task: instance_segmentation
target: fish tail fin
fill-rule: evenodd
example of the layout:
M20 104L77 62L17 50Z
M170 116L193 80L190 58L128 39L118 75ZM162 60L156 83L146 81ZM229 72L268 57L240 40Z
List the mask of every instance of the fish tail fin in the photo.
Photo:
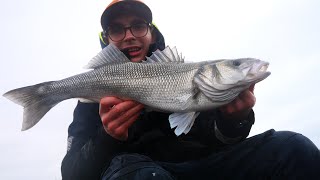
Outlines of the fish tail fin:
M3 96L17 104L23 106L24 108L23 116L22 131L29 129L39 122L42 117L53 107L57 104L63 100L58 100L58 99L51 96L53 94L48 91L48 85L52 83L53 82L46 82L44 83L38 84L31 86L24 87L12 90L4 94L3 95Z
M182 133L187 134L191 129L191 128L193 125L196 118L199 114L199 112L186 112L184 113L174 113L169 116L170 127L173 128L177 127L176 128L175 131L174 131L177 136L181 135Z

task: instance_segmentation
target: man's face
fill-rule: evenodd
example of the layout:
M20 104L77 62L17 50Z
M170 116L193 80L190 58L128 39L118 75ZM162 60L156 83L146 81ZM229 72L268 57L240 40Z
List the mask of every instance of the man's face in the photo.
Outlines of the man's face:
M154 43L154 39L151 32L150 28L148 25L148 30L145 36L141 37L135 37L129 29L125 29L125 35L123 39L119 41L115 41L110 38L110 36L108 36L108 40L109 44L113 44L117 47L128 56L132 62L139 62L145 59L146 56L149 50L149 48L150 44ZM146 22L142 19L138 17L130 15L125 15L115 18L110 24L110 29L114 29L117 33L117 29L121 29L124 27L131 27L140 23L141 24L145 23ZM134 28L137 29L139 28Z

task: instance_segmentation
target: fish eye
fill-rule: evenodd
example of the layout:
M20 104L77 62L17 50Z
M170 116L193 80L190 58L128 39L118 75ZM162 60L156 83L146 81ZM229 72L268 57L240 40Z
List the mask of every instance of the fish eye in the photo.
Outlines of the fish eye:
M240 66L241 64L242 63L238 60L235 60L231 63L235 66Z

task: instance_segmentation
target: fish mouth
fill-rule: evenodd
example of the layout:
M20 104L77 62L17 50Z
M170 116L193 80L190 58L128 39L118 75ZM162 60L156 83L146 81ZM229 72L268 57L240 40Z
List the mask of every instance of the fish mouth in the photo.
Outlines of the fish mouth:
M265 73L267 70L269 66L269 64L270 63L266 62L260 66L258 70L258 72L263 73Z
M257 65L252 66L247 73L247 76L255 76L255 75L267 72L268 66L269 68L269 63L267 62L263 62L261 63L260 63Z
M269 64L268 62L264 62L262 63L257 66L252 67L249 71L247 75L247 80L254 82L256 82L256 83L260 81L261 81L267 77L271 74L268 70Z

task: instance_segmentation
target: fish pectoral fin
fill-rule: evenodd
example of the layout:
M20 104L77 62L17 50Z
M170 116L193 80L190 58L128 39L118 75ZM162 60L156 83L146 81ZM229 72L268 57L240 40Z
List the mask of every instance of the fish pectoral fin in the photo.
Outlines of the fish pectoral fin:
M176 128L175 131L174 131L177 136L181 135L182 133L187 134L190 130L193 125L196 118L199 114L199 112L187 112L183 113L174 113L169 116L170 127L173 128L177 127Z
M161 50L156 50L155 53L154 51L150 57L146 57L146 61L143 61L143 63L184 63L184 58L183 58L181 53L179 54L176 48L177 47L170 48L168 45L164 50L160 51Z
M182 112L183 111L187 109L191 106L194 101L193 99L196 93L192 93L192 94L186 96L182 96L178 98L179 100L179 104L181 108Z
M110 44L99 52L96 56L92 58L89 62L84 68L89 69L95 69L104 66L108 64L117 64L129 62L131 61L126 57L124 53L120 51L117 47L112 44Z

